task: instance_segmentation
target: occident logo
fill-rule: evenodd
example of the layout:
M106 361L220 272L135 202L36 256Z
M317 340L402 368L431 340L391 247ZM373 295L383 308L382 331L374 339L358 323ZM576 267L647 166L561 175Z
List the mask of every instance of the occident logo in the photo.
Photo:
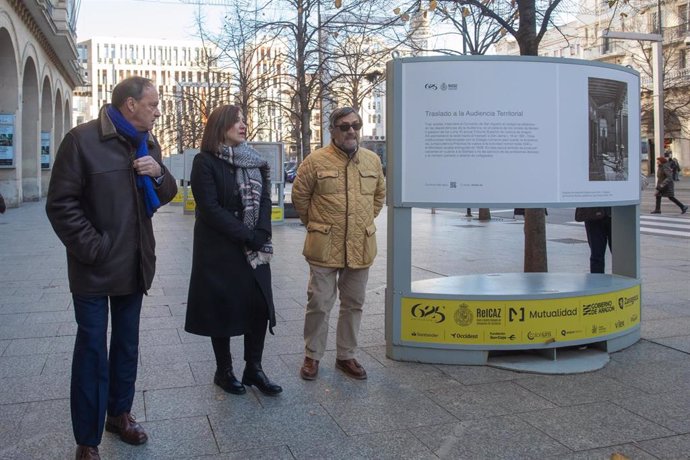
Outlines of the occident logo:
M411 314L413 318L419 319L436 323L441 323L446 319L445 314L440 310L444 310L442 306L423 305L421 303L417 303L411 307Z
M451 333L450 336L456 339L478 339L479 335L478 334L466 333Z
M473 319L473 315L470 308L467 304L463 303L464 304L460 304L453 317L456 324L460 326L467 326L471 324Z

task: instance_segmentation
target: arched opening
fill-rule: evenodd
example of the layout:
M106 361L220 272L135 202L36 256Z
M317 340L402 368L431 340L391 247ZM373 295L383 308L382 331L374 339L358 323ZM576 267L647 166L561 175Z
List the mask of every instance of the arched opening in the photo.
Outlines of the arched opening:
M52 165L52 160L54 153L53 111L54 107L52 96L52 87L49 78L45 76L42 88L41 105L40 151L41 185L41 195L45 196L47 193L50 174L49 170Z
M63 131L64 129L63 136L72 128L72 119L71 114L72 111L70 105L70 100L66 98L65 102L64 119Z
M23 201L36 201L40 199L39 138L39 96L37 70L33 58L28 58L24 67L22 87L22 109L21 132L21 155L22 189Z
M11 37L6 28L0 28L0 80L3 84L0 84L0 191L8 207L17 207L19 200L19 184L16 168L17 140L15 136L17 123L15 118L18 110L18 88L17 59Z
M54 130L54 142L51 151L54 160L54 156L57 152L57 150L65 134L64 127L63 103L62 98L62 94L59 88L56 92L55 101L55 106L54 117L55 121Z

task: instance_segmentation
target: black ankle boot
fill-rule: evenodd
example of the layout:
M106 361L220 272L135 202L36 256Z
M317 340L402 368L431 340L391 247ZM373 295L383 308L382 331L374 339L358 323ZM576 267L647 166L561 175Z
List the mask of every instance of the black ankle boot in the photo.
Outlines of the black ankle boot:
M270 396L275 396L279 394L283 391L282 387L270 381L262 369L261 364L247 363L243 374L242 383L249 386L255 386L264 394Z
M232 368L225 371L216 371L214 378L214 383L220 387L225 391L232 394L241 395L246 393L246 389L242 383L237 380L233 372Z

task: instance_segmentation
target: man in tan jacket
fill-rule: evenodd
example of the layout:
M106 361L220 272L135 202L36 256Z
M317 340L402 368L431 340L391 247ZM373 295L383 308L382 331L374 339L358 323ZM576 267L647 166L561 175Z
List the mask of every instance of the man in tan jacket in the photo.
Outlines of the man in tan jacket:
M310 278L307 292L308 300L304 326L305 358L299 375L306 380L314 380L317 376L319 362L325 351L327 341L329 316L339 291L340 307L336 339L336 368L355 379L366 379L367 373L354 357L364 301L369 268L373 263L377 251L374 219L383 207L385 199L385 181L380 159L376 154L359 146L359 132L362 126L362 119L352 107L341 107L330 114L329 125L332 141L330 145L312 152L299 167L292 191L292 202L307 230L303 253L310 267Z

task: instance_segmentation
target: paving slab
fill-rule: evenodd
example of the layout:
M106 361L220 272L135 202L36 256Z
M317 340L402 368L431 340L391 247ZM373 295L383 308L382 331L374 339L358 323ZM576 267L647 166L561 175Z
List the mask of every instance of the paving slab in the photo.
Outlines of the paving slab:
M612 445L622 444L669 436L676 433L663 427L610 402L589 404L542 410L525 413L518 415L522 420L547 434L551 437L574 451L597 448Z
M344 460L357 459L386 459L395 460L399 459L416 460L437 459L437 456L408 430L398 430L379 433L351 436L346 443L338 442L306 444L293 443L289 446L297 459L340 459Z
M344 443L349 441L345 434L335 421L326 411L323 407L317 404L240 411L232 416L214 414L209 416L221 452L230 452L263 447L297 444L307 445L311 444Z
M690 434L684 434L682 435L674 436L638 442L638 445L647 452L657 458L664 459L686 459L689 457L690 447Z
M413 431L414 435L430 448L435 455L442 459L475 460L484 459L488 460L501 459L560 459L572 451L546 434L542 431L531 426L516 416L503 416L477 420L464 421L458 423L442 424L418 428Z

